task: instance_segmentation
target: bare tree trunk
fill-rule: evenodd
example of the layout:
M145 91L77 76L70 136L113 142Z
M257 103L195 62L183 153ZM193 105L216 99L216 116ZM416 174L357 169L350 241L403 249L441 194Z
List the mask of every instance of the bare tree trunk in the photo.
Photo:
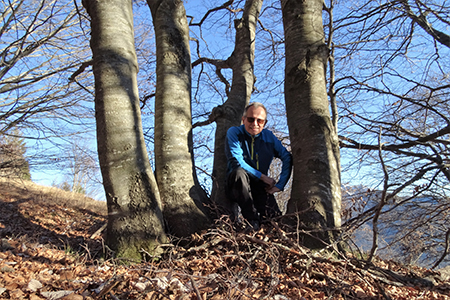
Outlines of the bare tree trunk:
M323 0L295 1L281 0L282 8L286 50L285 87L285 99L294 165L293 185L291 198L288 204L287 213L293 213L310 209L299 217L306 229L328 229L339 227L341 223L340 216L341 198L338 138L330 118L329 106L326 87L325 70L328 52L325 44L322 17ZM333 241L333 231L329 230L322 234L317 234L318 239L305 239L305 244L310 247L324 247L319 238L327 243Z
M225 195L225 186L227 166L227 160L225 154L225 141L227 130L232 126L237 126L241 124L241 119L245 106L249 103L255 80L254 71L255 34L257 22L263 1L261 0L247 0L245 4L244 11L242 18L235 21L236 37L234 50L231 56L227 60L225 66L233 69L232 85L228 95L228 99L222 106L216 107L213 111L213 117L217 125L215 135L215 147L213 171L213 176L212 201L227 214L233 214L233 206Z
M199 185L194 167L191 115L191 69L189 39L189 30L184 7L182 0L147 0L152 13L156 37L157 57L157 80L155 104L155 150L156 176L163 204L163 213L171 232L177 236L184 237L206 228L210 222L203 204L208 200L207 195Z
M91 43L94 62L93 66L95 81L95 103L99 160L102 173L108 208L107 244L115 251L117 256L137 259L141 257L141 249L154 254L159 244L166 241L158 190L150 165L143 137L136 76L138 68L134 45L132 2L128 0L86 0L82 2L90 15L92 32Z

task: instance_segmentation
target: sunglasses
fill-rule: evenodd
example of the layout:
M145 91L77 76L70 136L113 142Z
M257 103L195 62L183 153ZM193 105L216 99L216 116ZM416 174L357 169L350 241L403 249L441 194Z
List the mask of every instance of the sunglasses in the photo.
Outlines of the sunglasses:
M266 121L265 119L262 119L250 117L246 117L247 121L250 123L254 123L255 121L256 120L259 126L260 125L264 125Z

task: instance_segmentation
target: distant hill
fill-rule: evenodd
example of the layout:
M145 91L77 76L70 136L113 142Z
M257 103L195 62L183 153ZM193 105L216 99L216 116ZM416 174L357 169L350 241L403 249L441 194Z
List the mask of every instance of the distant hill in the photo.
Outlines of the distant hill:
M450 208L450 203L448 199L443 197L438 198L424 194L414 195L410 198L396 196L384 206L378 222L379 238L379 248L377 254L384 259L394 259L398 261L425 266L432 266L444 253L445 236L448 229L448 212ZM373 211L360 219L368 221L363 223L359 222L352 222L358 225L352 235L356 245L365 252L370 251L373 241L373 229L372 218L366 218L373 215L375 211L371 210L376 207L381 200L382 191L370 190L366 187L360 186L355 186L347 189L343 196L343 222L347 222L368 211ZM449 257L438 265L444 267L450 264Z

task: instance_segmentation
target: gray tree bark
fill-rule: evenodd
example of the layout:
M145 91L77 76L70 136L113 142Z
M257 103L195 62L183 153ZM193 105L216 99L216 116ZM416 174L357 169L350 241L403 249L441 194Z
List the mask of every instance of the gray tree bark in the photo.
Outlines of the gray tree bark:
M306 229L322 229L325 233L316 235L317 239L305 237L304 244L313 248L319 248L324 246L320 239L327 243L334 241L334 233L332 229L340 226L341 195L339 161L339 147L337 135L331 121L327 95L325 73L328 51L325 44L322 17L323 0L295 1L281 0L285 38L286 59L285 74L285 97L288 123L290 135L294 169L292 194L287 209L287 213L295 213L308 210L300 216L300 220Z
M134 44L132 0L84 0L83 4L91 18L91 47L93 54L93 67L95 82L95 105L97 128L98 151L108 209L108 220L106 242L111 249L115 250L117 256L137 259L141 257L141 248L150 253L157 253L159 243L166 242L158 189L150 165L143 136L137 84L137 61Z
M232 82L227 101L222 105L215 108L210 118L216 122L214 162L213 167L213 175L212 200L219 208L222 212L233 215L234 213L233 204L226 198L225 189L227 162L224 149L227 130L231 127L240 125L245 106L249 103L255 80L254 69L255 34L257 23L263 0L247 0L245 4L243 15L241 19L235 20L236 37L235 38L235 47L232 54L221 67L227 67L233 70Z
M156 176L163 204L163 213L169 227L170 232L179 237L184 237L208 227L210 223L204 204L208 199L206 194L199 185L194 167L191 114L191 69L189 39L189 30L184 6L182 0L147 0L148 4L152 13L156 37L157 57L157 82L155 100L155 154Z

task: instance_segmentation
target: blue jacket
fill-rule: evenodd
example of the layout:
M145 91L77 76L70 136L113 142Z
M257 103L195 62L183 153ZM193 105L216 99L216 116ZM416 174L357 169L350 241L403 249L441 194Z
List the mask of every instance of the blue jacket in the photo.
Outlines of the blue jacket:
M276 136L269 130L263 129L261 133L253 137L245 130L245 125L231 127L227 132L225 144L225 151L227 158L227 173L229 174L238 167L242 167L249 174L259 179L262 173L267 175L271 163L274 157L282 159L282 169L279 180L275 186L281 190L283 190L286 184L289 179L292 167L292 160L291 155Z

